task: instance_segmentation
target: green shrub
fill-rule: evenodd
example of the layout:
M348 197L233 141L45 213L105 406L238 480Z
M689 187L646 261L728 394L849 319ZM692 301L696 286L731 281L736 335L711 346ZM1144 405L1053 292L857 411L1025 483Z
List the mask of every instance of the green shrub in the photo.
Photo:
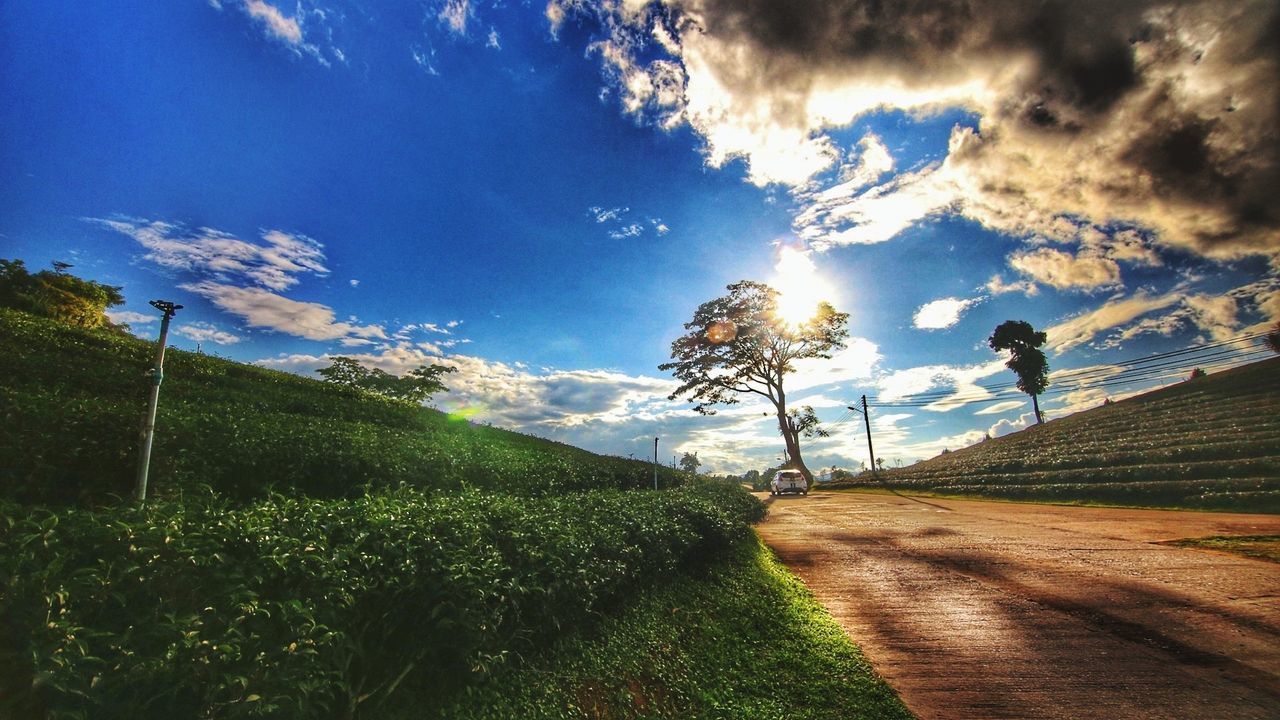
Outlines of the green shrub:
M585 627L660 576L670 576L716 558L750 533L746 522L761 512L755 498L700 486L669 492L588 492L569 497L526 499L474 492L434 498L409 487L349 501L277 496L237 509L215 501L164 502L122 511L65 510L57 512L0 504L0 670L0 703L15 715L20 710L56 718L288 717L377 716L377 708L401 687L412 685L416 699L446 698L524 653L539 651L561 635Z

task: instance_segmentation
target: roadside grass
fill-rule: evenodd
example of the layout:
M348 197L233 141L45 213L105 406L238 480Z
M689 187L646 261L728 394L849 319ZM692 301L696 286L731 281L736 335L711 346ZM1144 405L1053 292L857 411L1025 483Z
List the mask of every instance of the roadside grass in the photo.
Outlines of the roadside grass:
M1171 541L1165 544L1183 547L1200 548L1233 553L1248 557L1280 563L1280 535L1258 535L1254 536L1215 536Z
M605 620L592 632L563 639L548 652L466 691L452 707L442 708L438 716L468 720L534 719L538 720L700 718L771 720L870 718L881 719L912 718L891 688L876 676L862 654L797 578L790 574L757 538L740 543L726 560L709 565L702 574L670 580L651 589L618 615ZM403 708L387 717L422 718L421 708Z

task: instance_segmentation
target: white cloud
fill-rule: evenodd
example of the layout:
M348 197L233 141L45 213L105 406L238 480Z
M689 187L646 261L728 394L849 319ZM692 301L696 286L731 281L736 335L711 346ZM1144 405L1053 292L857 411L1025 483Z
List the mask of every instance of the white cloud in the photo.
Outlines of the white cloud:
M1163 295L1153 296L1144 292L1140 292L1131 297L1112 300L1095 309L1054 325L1046 330L1048 338L1047 347L1059 355L1071 349L1088 342L1101 332L1121 326L1149 313L1170 307L1182 301L1182 293L1176 290Z
M348 282L351 287L358 287L360 283L360 280L356 279L350 279Z
M109 228L134 239L147 250L143 258L167 268L212 276L223 280L240 279L274 290L284 290L298 283L300 274L328 275L322 246L316 241L304 235L276 230L264 230L262 234L263 244L246 241L225 232L205 227L189 229L182 225L158 220L152 221L129 218L103 219L85 218L90 222Z
M787 390L791 393L828 384L870 379L876 366L883 358L876 344L864 338L857 337L847 340L845 349L836 352L831 359L809 359L799 360L794 363L794 374L788 377L786 383Z
M491 28L486 41L486 47L497 49L501 49L500 37L496 29Z
M260 22L268 34L291 45L301 45L303 38L303 33L296 19L285 16L278 8L262 0L244 0L244 8L250 17Z
M588 209L590 214L594 217L597 223L605 223L621 219L621 215L629 212L631 208L619 207L615 207L606 209L598 206L593 206Z
M197 321L190 323L180 324L174 329L175 334L185 337L198 342L211 342L222 345L227 345L239 343L243 338L230 332L224 331L211 323Z
M261 288L236 286L207 280L179 285L181 289L187 290L207 299L220 309L242 319L248 326L273 330L313 340L338 340L345 337L386 338L386 332L378 325L358 325L347 322L337 322L334 311L327 306L317 303L296 301Z
M1027 401L1003 401L995 403L974 412L974 415L985 415L1000 414L1023 407Z
M1120 269L1116 262L1108 258L1090 255L1073 255L1049 247L1014 254L1009 260L1010 266L1037 281L1059 289L1078 288L1093 289L1117 286L1120 282Z
M987 363L967 366L933 365L897 370L879 378L880 400L891 403L941 387L951 386L953 391L950 395L926 405L925 409L937 412L944 412L963 406L966 402L994 397L992 393L977 384L978 380L1006 371L1003 360L995 360Z
M1221 341L1237 336L1239 323L1237 316L1238 308L1235 298L1228 295L1211 296L1207 295L1193 295L1186 298L1185 302L1190 311L1194 323L1201 329L1209 333L1211 339Z
M1000 295L1015 292L1021 292L1030 298L1038 294L1038 288L1033 282L1027 281L1023 281L1005 282L999 274L993 276L984 286L987 291L993 295Z
M930 166L921 170L902 174L883 184L849 197L839 195L828 197L819 196L796 217L795 223L798 235L808 241L815 250L823 251L841 245L881 243L893 238L904 230L925 219L939 214L952 207L959 197L949 173L945 168Z
M114 323L127 323L136 325L149 324L157 320L159 316L132 311L123 311L107 310L104 314Z
M451 33L466 36L468 20L472 13L469 0L447 0L436 17Z
M637 223L630 223L614 230L609 231L608 236L613 239L623 239L637 237L643 233L643 226Z
M965 299L949 297L933 301L921 306L913 316L913 326L920 329L944 329L955 325L959 320L961 315L969 308L982 301L982 298Z

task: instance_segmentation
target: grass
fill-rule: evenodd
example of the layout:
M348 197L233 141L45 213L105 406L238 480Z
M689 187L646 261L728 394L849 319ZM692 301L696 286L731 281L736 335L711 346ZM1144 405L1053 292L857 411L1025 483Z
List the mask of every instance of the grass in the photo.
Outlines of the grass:
M1257 535L1255 536L1219 536L1171 541L1166 544L1177 546L1199 548L1227 552L1264 560L1280 563L1280 535Z
M879 481L864 477L827 484L823 488L890 488L904 492L985 499L1118 506L1280 513L1280 384L1274 381L1280 369L1280 357L1199 378L1032 427L1010 435L977 444L906 467L881 472Z
M876 676L858 649L801 583L758 540L742 543L727 561L710 566L705 574L675 580L653 588L622 614L604 621L594 633L564 639L549 652L474 688L438 716L471 720L518 718L554 720L605 719L710 718L766 720L842 720L846 718L905 719L912 717L889 686ZM406 708L397 718L425 717Z

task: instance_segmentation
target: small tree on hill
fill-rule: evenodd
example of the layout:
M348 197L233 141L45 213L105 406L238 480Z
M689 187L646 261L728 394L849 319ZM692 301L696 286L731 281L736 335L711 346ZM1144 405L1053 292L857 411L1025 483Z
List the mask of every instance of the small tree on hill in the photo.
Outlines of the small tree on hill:
M1196 366L1191 372L1188 378L1188 381L1195 380L1206 376L1207 372L1200 368Z
M692 474L696 474L698 469L702 464L698 457L696 452L692 453L684 452L679 461L679 466L681 470Z
M1038 396L1047 388L1049 367L1045 354L1039 349L1047 340L1046 332L1036 331L1028 322L1009 320L999 325L988 339L989 346L996 351L1010 350L1010 357L1005 366L1016 372L1018 389L1031 396L1038 424L1043 422L1043 416L1038 405Z
M682 384L669 398L673 400L685 395L695 403L694 411L714 415L714 405L736 404L742 394L756 394L768 399L773 406L785 445L789 466L801 471L810 484L813 476L802 461L799 437L817 431L817 417L811 412L789 413L783 379L795 370L795 363L801 359L828 358L845 344L848 314L837 312L829 303L820 303L813 317L798 325L786 322L778 313L778 291L762 283L743 280L728 286L729 294L701 304L685 327L687 333L671 343L672 362L661 364L658 369L672 372Z
M433 364L419 366L400 378L377 368L366 368L353 358L335 355L330 366L316 371L327 382L346 387L356 388L394 399L417 404L424 401L434 394L448 389L440 379L442 375L457 371L454 367Z

